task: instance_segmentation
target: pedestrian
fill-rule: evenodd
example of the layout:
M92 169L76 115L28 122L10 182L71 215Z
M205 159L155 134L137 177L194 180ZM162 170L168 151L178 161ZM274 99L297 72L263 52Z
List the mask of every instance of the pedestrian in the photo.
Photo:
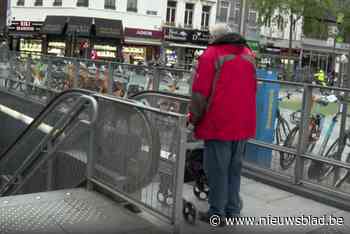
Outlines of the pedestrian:
M199 219L208 223L211 216L217 215L221 218L240 216L240 202L241 162L246 140L255 136L256 128L256 94L257 88L255 58L245 39L238 34L232 32L231 28L225 24L217 24L210 29L211 42L203 54L199 57L198 66L195 73L192 88L192 98L190 108L189 120L194 126L195 138L204 140L204 169L208 179L209 191L209 212L200 212Z

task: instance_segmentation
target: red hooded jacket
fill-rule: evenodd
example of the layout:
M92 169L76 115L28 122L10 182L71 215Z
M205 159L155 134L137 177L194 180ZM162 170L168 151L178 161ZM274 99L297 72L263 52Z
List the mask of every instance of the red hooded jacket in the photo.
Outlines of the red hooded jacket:
M255 63L255 59L251 50L243 44L230 42L230 37L226 37L224 41L210 45L204 53L200 56L197 69L194 77L192 89L192 98L190 108L190 120L195 126L195 134L196 138L206 140L223 140L228 141L245 140L255 136L256 128L256 95L257 87ZM230 57L227 61L222 62L218 68L218 61L225 57Z

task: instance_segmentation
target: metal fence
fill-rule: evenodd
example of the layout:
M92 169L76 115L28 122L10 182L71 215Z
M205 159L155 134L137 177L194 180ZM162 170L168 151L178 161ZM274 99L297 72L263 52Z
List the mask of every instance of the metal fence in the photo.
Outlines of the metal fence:
M81 123L57 151L53 160L50 160L36 172L22 189L23 193L38 192L56 189L71 188L82 185L86 180L90 189L98 187L108 191L156 215L174 226L175 230L179 230L182 212L182 190L185 160L186 126L186 121L183 115L160 111L126 99L119 99L103 95L93 94L98 103L98 119L93 127L94 137L90 136L88 126ZM36 135L34 137L18 145L17 148L26 148L35 147ZM0 89L15 97L24 97L20 90L9 92L5 89ZM47 121L47 125L54 124L54 120L60 114L55 111ZM62 111L66 112L65 103L58 107L58 112ZM65 100L69 103L73 100Z
M270 138L259 134L258 139L251 139L245 152L244 163L245 174L288 190L346 209L350 210L350 147L349 143L350 131L349 125L350 121L347 111L349 103L349 89L339 88L326 88L314 85L280 81L275 81L259 79L260 82L274 86L278 85L279 89L278 97L280 101L275 111L279 112L280 116L275 115L273 126L273 131ZM168 111L172 111L180 113L187 113L189 101L188 97L150 91L146 91L135 96L133 98L148 105ZM282 129L278 129L282 118L288 126L288 132L278 140L277 136ZM201 143L188 140L187 147L192 148L202 147ZM328 96L321 95L325 92L329 92ZM257 123L263 126L267 123ZM336 93L338 98L334 99ZM267 103L266 108L271 104ZM289 98L286 98L288 92Z
M104 174L96 168L96 176L107 185L120 191L130 200L140 202L159 214L171 220L175 220L173 198L179 199L182 194L171 195L177 190L172 187L175 183L183 183L179 179L181 175L174 173L179 168L178 150L189 146L182 137L178 138L179 134L179 117L168 113L187 113L188 97L175 94L186 94L190 93L191 75L187 71L157 67L153 68L114 63L66 58L41 59L48 67L53 66L55 60L64 61L64 71L57 73L64 74L62 89L55 86L34 86L34 78L29 72L36 62L28 59L24 62L17 57L8 61L16 61L10 70L11 75L22 66L27 73L26 79L19 77L3 77L3 89L42 101L50 99L50 93L74 87L82 87L108 94L120 95L120 90L125 91L124 96L128 97L143 90L153 90L155 91L138 94L138 100L156 109L149 109L135 104L134 108L124 108L122 99L118 101L117 108L113 100L101 95L102 110L99 143L102 147L98 147L101 157L97 163L103 165L110 171L117 170L119 175L115 177L105 172ZM262 84L278 85L278 108L271 115L275 116L273 126L273 137L268 140L260 139L253 139L248 142L255 147L254 153L246 151L244 162L245 174L288 189L350 210L349 165L350 157L348 116L347 112L350 89L318 86L313 84L259 79ZM141 176L130 168L142 168L144 157L153 160L148 151L154 143L150 140L152 135L147 128L158 128L160 157L157 171L154 177ZM284 121L288 124L288 132L277 140L279 123ZM328 101L327 105L322 104L324 98L333 94L338 97L335 101ZM145 188L137 190L138 184L131 183L137 178L141 185L149 184ZM123 150L130 158L143 159L127 161L123 158ZM109 160L122 161L122 165L109 164ZM51 71L47 70L47 80L54 79ZM179 82L184 82L183 90L176 87ZM130 183L125 183L125 175L130 176ZM43 94L33 92L32 88L38 88ZM144 169L150 173L155 169L151 167ZM135 142L131 145L129 140L136 136ZM167 196L159 197L159 190ZM166 189L160 184L171 184ZM115 145L119 145L122 151L116 150ZM160 90L167 91L162 94L155 92ZM195 142L195 147L200 147L200 142ZM132 147L135 143L139 151ZM120 178L119 182L112 178ZM90 66L99 68L94 70ZM105 149L110 149L111 154Z
M106 94L122 97L129 97L134 94L146 90L155 90L185 94L189 94L191 85L191 74L188 70L174 69L169 69L165 67L157 67L141 66L119 63L103 61L61 57L43 56L33 58L25 56L17 52L10 51L7 55L8 59L6 62L0 62L0 85L5 88L21 92L27 96L32 97L44 102L48 99L52 98L52 93L55 93L72 88L82 88Z

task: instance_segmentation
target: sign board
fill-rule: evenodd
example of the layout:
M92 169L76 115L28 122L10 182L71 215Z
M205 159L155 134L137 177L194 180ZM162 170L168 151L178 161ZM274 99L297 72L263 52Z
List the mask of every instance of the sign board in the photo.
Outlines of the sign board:
M43 22L25 21L12 21L11 25L8 27L10 32L40 32L41 28L43 24Z
M170 41L182 42L186 42L196 44L208 44L210 39L210 35L208 31L194 30L175 28L170 28L167 27L163 28L164 38L164 39Z
M160 39L158 40L162 39L163 35L162 31L151 30L135 28L125 28L125 35L129 37L139 37L143 38Z

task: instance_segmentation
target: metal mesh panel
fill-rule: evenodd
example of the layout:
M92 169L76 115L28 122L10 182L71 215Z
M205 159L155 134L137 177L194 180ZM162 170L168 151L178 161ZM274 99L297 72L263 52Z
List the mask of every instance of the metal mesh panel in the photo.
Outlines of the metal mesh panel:
M179 133L178 118L164 114L134 107L134 108L124 104L105 100L100 100L100 118L98 122L97 145L97 159L94 176L99 180L109 185L143 203L170 218L173 207L172 197L174 196L175 164L178 153ZM161 193L168 198L169 204L165 206L161 198L159 198Z
M56 107L55 111L50 112L43 121L41 125L28 131L22 136L21 140L17 142L15 146L11 148L8 152L2 159L0 169L1 175L8 175L10 176L23 165L23 163L29 160L32 160L32 154L38 146L39 144L47 135L63 115L65 113L70 112L73 106L71 104L75 98L72 98L63 102ZM43 157L48 150L47 145L42 145L40 149L40 156ZM78 117L82 119L87 116L83 114ZM31 171L26 171L27 174ZM43 167L42 170L46 170ZM66 119L66 124L68 123ZM63 138L65 137L63 134Z

